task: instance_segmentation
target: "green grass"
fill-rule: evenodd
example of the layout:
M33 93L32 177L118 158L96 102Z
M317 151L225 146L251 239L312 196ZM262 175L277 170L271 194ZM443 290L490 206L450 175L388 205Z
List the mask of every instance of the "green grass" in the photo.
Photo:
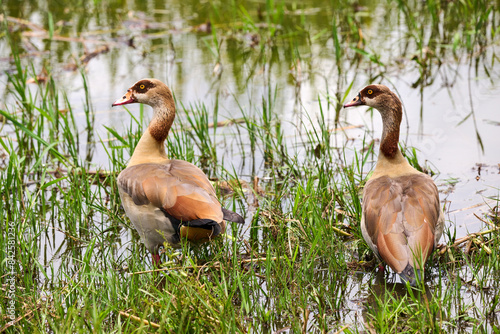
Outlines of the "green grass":
M47 65L47 81L28 85L27 80L40 72L40 64L24 57L26 51L19 48L21 35L5 23L1 42L9 45L12 62L4 77L6 88L5 107L0 112L7 122L0 131L0 144L5 156L0 163L0 255L0 332L109 333L151 332L191 333L306 332L435 333L498 332L500 303L498 209L480 217L491 230L458 240L452 223L445 229L448 245L436 251L426 267L426 284L413 290L376 271L378 263L360 235L361 191L376 159L376 146L368 134L353 143L330 129L342 126L342 103L354 94L357 71L366 71L366 80L378 82L398 67L396 58L377 48L362 34L372 3L356 9L351 3L335 1L324 10L328 19L320 26L300 10L310 9L304 4L270 0L260 5L234 2L227 6L214 2L203 5L216 30L201 44L216 62L229 61L224 55L232 41L248 55L238 86L251 85L261 74L265 79L262 91L247 102L228 95L240 107L233 112L244 121L223 127L209 126L220 121L220 86L213 104L201 98L191 105L176 100L178 114L166 146L171 157L190 161L202 167L217 186L229 180L235 191L226 196L221 185L220 198L225 206L242 214L247 222L244 227L231 226L228 236L199 247L184 244L180 252L167 248L162 255L165 271L151 272L151 260L120 205L115 178L125 166L146 125L148 107L137 115L129 111L130 121L120 130L113 124L106 125L106 137L99 137L85 68L74 76L82 88L81 105L76 111L57 72ZM488 46L496 42L499 8L487 1L435 2L377 2L388 13L394 13L408 31L396 42L409 45L398 53L415 67L419 74L414 84L417 89L430 84L443 63L457 63L465 56L492 70L494 61L482 61ZM305 75L323 77L334 87L335 94L321 96L314 102L319 114L310 114L306 103L300 106L303 117L294 125L285 119L279 97L281 87L273 82L270 70L281 62L296 66L300 62ZM315 59L308 50L313 43L326 48L336 63L332 79L306 63ZM434 174L432 162L421 162L418 149L401 144L406 157L415 168ZM15 325L9 327L10 280L14 279ZM52 41L61 32L53 26L60 18L54 12L45 25ZM105 154L110 164L96 171L93 163L96 153ZM245 33L260 35L258 46L243 45ZM15 249L12 274L7 249L14 241ZM85 124L79 125L75 119L76 112L83 112ZM102 8L104 1L94 1L95 12ZM232 161L241 161L241 166L232 166ZM322 6L314 1L310 8ZM301 82L294 83L300 93ZM425 54L424 47L434 50Z

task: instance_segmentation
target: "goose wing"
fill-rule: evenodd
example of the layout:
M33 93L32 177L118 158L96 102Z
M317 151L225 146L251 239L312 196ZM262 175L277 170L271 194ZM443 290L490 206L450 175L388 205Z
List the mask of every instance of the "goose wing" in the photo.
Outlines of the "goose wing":
M136 205L143 205L152 204L170 216L182 222L187 222L200 219L209 219L220 223L223 218L223 213L213 187L204 173L197 167L190 163L180 160L171 160L164 164L157 164L149 163L131 166L122 171L118 178L118 186L131 197Z
M409 265L413 268L421 269L419 264L423 264L431 253L442 232L442 216L440 208L438 191L433 181L429 176L420 173L412 175L406 175L393 178L385 176L370 180L365 186L363 198L363 219L364 225L363 234L367 242L377 255L399 274Z

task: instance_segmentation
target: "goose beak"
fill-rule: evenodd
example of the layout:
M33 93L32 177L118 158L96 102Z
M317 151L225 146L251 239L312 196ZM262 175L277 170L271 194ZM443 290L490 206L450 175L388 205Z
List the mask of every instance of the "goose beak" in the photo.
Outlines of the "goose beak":
M112 107L122 105L133 103L137 102L135 98L132 93L131 89L129 89L125 95L120 99L119 99L112 104Z
M356 97L353 98L351 102L348 103L343 106L345 108L362 105L365 105L365 103L361 98L361 96L359 92Z

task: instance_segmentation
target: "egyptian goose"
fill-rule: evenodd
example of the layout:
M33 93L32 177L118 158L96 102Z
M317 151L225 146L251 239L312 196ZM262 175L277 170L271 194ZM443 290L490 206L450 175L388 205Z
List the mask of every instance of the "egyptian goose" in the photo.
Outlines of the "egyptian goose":
M412 285L416 285L416 276L420 277L426 261L437 244L442 234L444 225L444 216L440 206L439 196L437 188L431 177L414 169L403 156L398 147L400 125L402 118L402 105L398 97L387 87L383 85L369 85L361 90L352 101L344 105L344 108L365 105L376 109L381 113L383 124L383 130L378 159L374 172L364 187L361 226L362 235L369 246L379 258L385 262L406 281Z
M175 103L170 89L158 79L143 79L134 84L123 97L111 105L116 106L137 103L147 104L153 108L153 117L147 129L138 143L127 167L119 175L117 181L121 201L127 215L135 227L148 250L152 253L153 262L157 267L160 263L159 248L166 241L175 248L180 247L180 238L185 238L189 241L196 244L208 241L225 232L226 226L225 220L243 224L244 220L240 215L221 207L213 187L204 173L197 166L185 161L168 159L164 143L175 117Z

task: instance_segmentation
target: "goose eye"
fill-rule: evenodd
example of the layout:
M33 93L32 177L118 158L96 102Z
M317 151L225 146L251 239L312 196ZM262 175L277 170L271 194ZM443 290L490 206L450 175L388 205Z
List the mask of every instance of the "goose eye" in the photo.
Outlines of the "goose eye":
M143 84L141 84L140 87L141 90L145 88L145 85Z
M367 94L371 95L372 93L373 95L373 90L369 89L367 92Z

